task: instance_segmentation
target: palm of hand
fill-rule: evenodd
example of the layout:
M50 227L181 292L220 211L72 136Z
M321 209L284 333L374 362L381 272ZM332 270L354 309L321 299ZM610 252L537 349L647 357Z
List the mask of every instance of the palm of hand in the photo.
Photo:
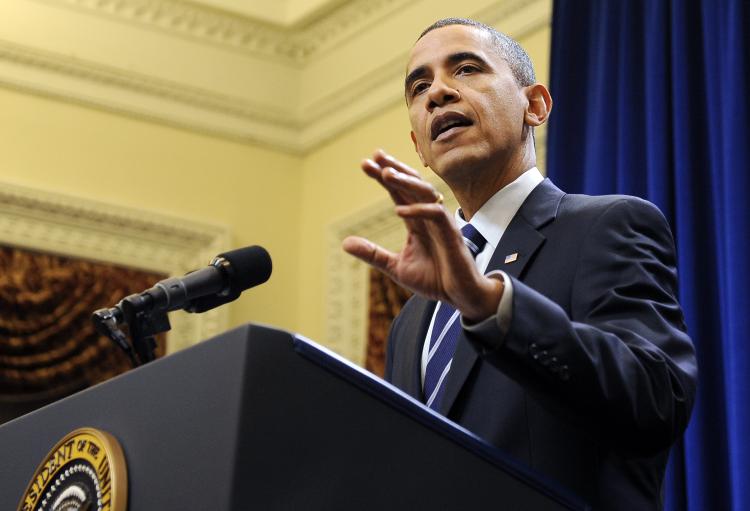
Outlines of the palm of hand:
M344 240L343 249L385 273L400 285L426 298L448 302L468 318L486 317L495 309L502 293L502 285L496 279L487 279L479 273L456 225L439 200L441 196L432 185L421 179L416 171L382 152L377 152L373 160L365 160L362 165L364 171L388 190L396 206L396 213L404 219L408 234L406 242L401 252L393 253L363 238L352 236Z

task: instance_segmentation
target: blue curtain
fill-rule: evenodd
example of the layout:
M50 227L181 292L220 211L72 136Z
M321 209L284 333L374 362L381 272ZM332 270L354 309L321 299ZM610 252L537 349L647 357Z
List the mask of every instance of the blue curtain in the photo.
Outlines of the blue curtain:
M555 102L548 134L548 176L565 191L590 194L623 193L647 198L661 208L671 224L677 244L681 301L698 355L699 369L698 395L690 426L672 454L665 483L665 510L750 510L750 434L750 230L749 221L750 183L750 0L555 0L553 15L550 89Z

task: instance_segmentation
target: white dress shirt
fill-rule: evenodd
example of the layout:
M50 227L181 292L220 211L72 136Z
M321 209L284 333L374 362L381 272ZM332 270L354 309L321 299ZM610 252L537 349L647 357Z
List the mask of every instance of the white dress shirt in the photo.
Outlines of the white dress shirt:
M504 187L496 193L475 213L470 222L485 239L486 243L482 251L478 253L475 262L479 271L484 273L506 229L521 206L533 189L544 179L539 170L535 166L525 172L514 181ZM486 274L491 277L500 278L504 281L504 288L497 315L487 319L493 319L501 325L507 325L510 320L512 296L512 285L510 280L504 272L497 270ZM424 341L421 360L421 380L423 385L429 350L429 345L436 313L436 306ZM455 219L459 229L469 223L464 219L460 207L455 214ZM467 329L471 329L472 325L465 324L462 318L462 326Z

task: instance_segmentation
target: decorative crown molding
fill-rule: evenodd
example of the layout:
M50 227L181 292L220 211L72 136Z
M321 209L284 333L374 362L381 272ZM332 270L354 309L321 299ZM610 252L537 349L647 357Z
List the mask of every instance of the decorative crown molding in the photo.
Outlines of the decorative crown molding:
M291 113L272 108L266 105L188 85L82 60L48 51L31 48L0 40L0 85L34 94L38 94L132 116L149 121L156 121L193 131L207 133L244 142L265 145L298 154L301 150L295 142L300 128L299 120Z
M196 108L209 110L238 117L251 118L283 127L298 128L300 123L288 112L273 108L264 104L226 95L168 80L160 79L132 71L125 71L115 67L81 60L74 57L66 57L60 54L18 45L11 42L0 40L0 59L39 70L84 80L98 85L121 88L131 92L168 100Z
M237 14L219 11L199 4L176 0L42 0L49 3L75 8L98 15L138 24L177 35L191 38L260 56L282 59L293 65L303 64L311 57L333 47L342 39L360 30L367 24L407 4L409 0L349 0L336 7L326 16L287 26L270 24Z
M255 95L247 78L222 92L193 84L190 77L171 75L172 79L132 69L129 62L113 63L77 58L75 49L53 47L47 40L16 42L0 39L0 86L50 97L242 142L266 146L292 154L303 155L358 123L402 101L403 67L408 55L407 49L386 56L359 75L342 73L324 93L308 97L283 97L265 89L266 98ZM60 16L59 12L47 12L52 8L62 7L80 23L113 19L174 36L184 37L222 49L239 50L244 54L269 57L287 63L290 83L304 80L304 67L367 30L386 30L381 22L394 16L410 2L406 0L350 0L337 3L327 15L303 21L301 26L282 27L256 21L193 3L175 0L24 0L39 9L28 11L35 15L39 10L50 16ZM490 25L499 25L516 39L550 24L551 0L477 0L483 7L473 17ZM258 66L262 75L262 62L233 54L232 65L245 67ZM169 45L169 51L177 51L181 59L191 59L194 45ZM91 13L84 22L74 11ZM210 56L194 65L211 65Z
M212 256L229 247L229 230L224 226L199 223L40 190L0 182L0 243L81 258L96 260L178 276L207 263ZM172 352L224 331L229 323L226 308L219 308L199 315L177 314L170 317L172 328L167 337L167 352Z

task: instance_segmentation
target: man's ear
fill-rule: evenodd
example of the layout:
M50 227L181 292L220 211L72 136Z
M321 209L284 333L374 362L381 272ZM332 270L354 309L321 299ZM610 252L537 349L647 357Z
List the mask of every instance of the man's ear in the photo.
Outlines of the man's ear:
M410 132L411 139L414 145L416 151L420 159L420 160L424 167L428 166L419 147L416 137L413 131Z
M542 125L546 122L551 111L553 102L550 94L547 88L539 82L525 88L525 92L528 102L524 118L526 124L533 127Z

